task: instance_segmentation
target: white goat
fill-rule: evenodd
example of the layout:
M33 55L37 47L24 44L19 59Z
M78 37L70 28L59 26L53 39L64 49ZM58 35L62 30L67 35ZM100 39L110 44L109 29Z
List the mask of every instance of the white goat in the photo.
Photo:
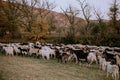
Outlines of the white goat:
M89 61L89 66L94 62L96 62L97 65L97 60L95 52L90 52L87 57L88 63Z
M107 66L106 61L104 57L102 60L102 70L104 70L105 72L106 68L106 64Z
M50 57L54 56L55 58L55 50L54 50L47 46L46 46L42 49L46 50L46 53L50 55L52 56ZM48 56L48 55L47 54L47 56Z
M113 79L116 80L120 79L119 78L119 67L117 65L113 65L109 64L112 62L107 62L107 79L111 73Z
M12 46L17 56L20 52L20 48L19 50L18 47L14 44L12 44Z
M55 50L51 49L49 49L49 50L51 57L54 56L55 58Z
M112 73L112 77L114 80L118 80L119 78L119 67L117 65L113 65L112 67L113 71Z
M3 47L3 51L4 49L6 53L6 55L12 55L13 56L14 55L14 51L13 47L9 46L7 47Z
M41 54L44 59L46 57L48 61L50 58L50 54L49 47L47 46L45 46L43 47L42 48L39 52L39 54Z
M98 56L99 63L100 67L100 69L105 70L106 68L106 62L105 58L103 58L100 56Z

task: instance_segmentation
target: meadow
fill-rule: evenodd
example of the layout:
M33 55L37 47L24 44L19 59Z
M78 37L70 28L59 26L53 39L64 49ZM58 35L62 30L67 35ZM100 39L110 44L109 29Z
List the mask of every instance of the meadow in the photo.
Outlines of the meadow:
M10 56L0 55L0 80L107 80L106 75L106 71L104 71L100 70L98 65L94 64L90 67L88 67L87 63L83 62L80 64L76 64L72 62L66 63L67 64L62 63L58 63L56 59L52 59L48 61L49 60L39 59L31 57L14 56ZM112 80L110 76L109 79L110 80Z

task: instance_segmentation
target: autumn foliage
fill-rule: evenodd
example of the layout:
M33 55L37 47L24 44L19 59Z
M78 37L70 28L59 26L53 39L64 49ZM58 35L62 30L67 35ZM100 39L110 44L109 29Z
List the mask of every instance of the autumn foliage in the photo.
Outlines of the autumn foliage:
M18 0L10 0L4 1L0 0L0 42L2 38L4 40L1 42L10 42L8 41L14 39L18 41L20 40L25 41L39 41L43 42L62 43L70 44L77 43L95 45L99 45L116 46L120 46L120 20L119 16L120 16L119 12L120 12L118 7L117 0L113 0L113 4L112 4L108 13L109 19L110 20L104 20L101 15L101 13L100 13L95 10L95 15L97 20L91 20L92 15L92 11L89 5L85 1L87 0L83 0L83 2L80 1L82 0L77 0L79 5L80 5L80 9L77 9L70 5L66 10L60 9L64 12L62 13L58 13L51 10L55 8L54 3L51 3L47 0L42 1L44 2L39 2L42 0L31 0L30 4L29 2L28 4L27 0L21 0L21 2L18 2ZM83 13L84 19L79 18L78 15Z

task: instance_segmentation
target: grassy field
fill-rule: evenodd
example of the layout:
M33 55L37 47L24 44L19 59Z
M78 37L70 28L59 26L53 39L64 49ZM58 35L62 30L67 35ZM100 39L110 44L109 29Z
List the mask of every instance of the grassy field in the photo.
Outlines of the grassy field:
M82 65L79 64L69 63L66 64L58 63L56 59L48 61L46 60L34 58L27 57L15 56L11 57L13 56L8 56L0 55L0 80L107 80L106 76L106 72L103 71L99 69L97 65L93 65L90 67L88 67L86 63L82 63ZM109 80L111 80L110 78Z

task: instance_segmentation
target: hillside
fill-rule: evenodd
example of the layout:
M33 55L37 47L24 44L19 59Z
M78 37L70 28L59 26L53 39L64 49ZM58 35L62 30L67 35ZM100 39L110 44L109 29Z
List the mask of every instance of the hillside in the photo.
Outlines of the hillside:
M22 37L24 38L28 37L29 40L35 38L35 40L41 38L45 37L54 36L54 35L58 36L58 34L65 35L67 33L69 26L69 22L67 18L66 20L66 16L62 13L60 13L46 9L43 9L27 6L15 3L11 3L4 1L2 1L1 4L0 12L3 14L0 14L1 18L0 20L2 23L0 25L0 30L4 33L1 33L1 36L5 38L7 37L7 38L11 36L11 37L13 36L17 36L19 35L15 35L12 31L16 32L17 34L17 32L22 33ZM84 20L78 17L75 17L75 21L77 22L77 21L81 22L81 26L82 25L86 22ZM6 28L7 26L6 30L2 28L5 26ZM77 31L77 27L79 26L74 26L76 29ZM15 26L16 29L15 30L13 26ZM13 24L10 23L13 22ZM17 8L19 9L16 9ZM7 27L8 26L10 27Z

